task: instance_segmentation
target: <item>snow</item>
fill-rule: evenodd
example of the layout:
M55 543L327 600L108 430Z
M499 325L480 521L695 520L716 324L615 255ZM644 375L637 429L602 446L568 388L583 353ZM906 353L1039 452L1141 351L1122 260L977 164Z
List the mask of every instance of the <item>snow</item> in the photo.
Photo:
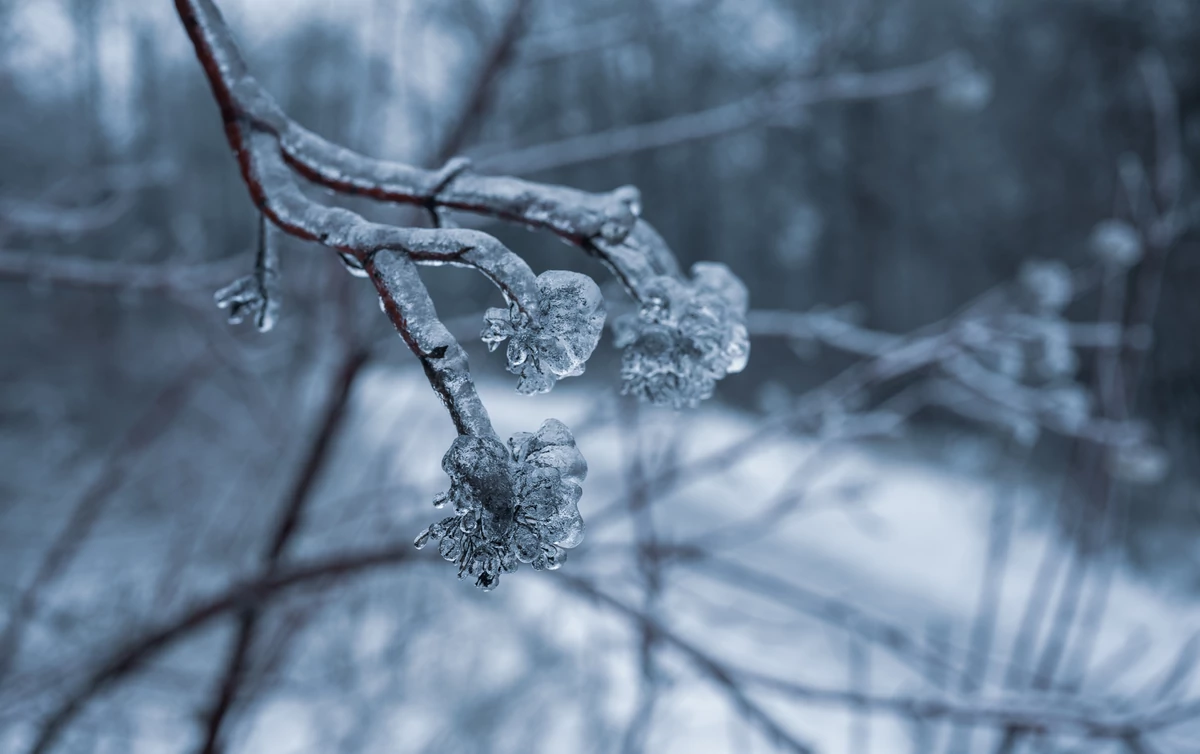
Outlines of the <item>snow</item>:
M760 418L709 403L691 412L640 408L641 442L633 441L627 400L576 383L536 398L517 395L506 380L484 379L477 385L499 435L508 437L553 416L569 426L589 469L578 506L588 533L558 574L521 569L485 595L432 557L342 584L319 597L320 611L301 612L313 599L288 600L271 612L283 621L266 634L285 654L248 715L232 729L234 751L338 752L352 738L368 752L457 750L461 741L487 742L489 751L614 751L640 696L639 633L626 619L568 589L560 574L589 579L597 588L635 607L642 606L626 505L631 457L652 477L670 457L686 465L763 431ZM994 693L1043 550L1060 546L1044 527L1047 486L1030 477L1016 485L981 472L870 446L768 438L729 469L699 468L687 481L652 504L656 536L663 542L705 537L724 559L853 606L843 628L697 566L675 565L667 569L657 620L721 662L820 687L845 688L853 631L876 619L899 627L920 643L933 627L949 642L941 651L949 665L960 664L980 588L994 505L1012 505L1017 519L1002 595L993 662L983 693ZM448 483L440 461L456 435L420 371L374 368L355 393L352 421L297 548L305 556L407 536L440 518L430 503ZM111 720L127 718L130 727L106 734L128 751L185 752L195 737L195 718L228 633L192 638L117 692L92 705L66 741L94 738ZM148 620L142 599L109 616L117 568L122 590L144 591L160 577L162 547L130 547L131 538L154 536L161 519L124 519L124 537L97 540L57 594L55 609L93 616L88 640L57 646L36 642L46 659L23 657L26 667L78 668L81 657ZM1200 607L1186 597L1118 570L1094 657L1101 666L1132 639L1144 643L1146 655L1096 694L1135 694L1162 680L1178 652L1200 628ZM741 721L725 695L676 652L663 650L657 660L667 679L646 746L653 752L772 751L758 731ZM752 696L799 738L824 753L848 752L852 717L837 707L797 703L757 691ZM921 674L880 647L867 650L872 693L930 695L935 691ZM874 715L870 730L871 752L910 751L910 725ZM798 484L805 489L798 507L748 531L728 527L757 515ZM981 732L971 739L981 752L989 741ZM9 737L0 751L19 750ZM0 709L16 709L6 696Z

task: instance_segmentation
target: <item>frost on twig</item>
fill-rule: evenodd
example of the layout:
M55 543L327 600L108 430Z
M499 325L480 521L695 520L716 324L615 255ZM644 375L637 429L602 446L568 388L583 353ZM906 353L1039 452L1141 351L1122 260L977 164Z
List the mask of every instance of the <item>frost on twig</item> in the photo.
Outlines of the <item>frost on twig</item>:
M440 556L459 565L459 577L472 576L480 589L493 590L502 573L512 573L523 562L538 570L554 570L561 566L568 550L581 543L585 529L577 507L588 468L567 427L557 420L548 419L535 434L521 433L512 436L507 449L496 436L458 436L441 462L451 481L450 490L437 496L434 506L454 505L454 514L428 527L414 541L418 548L438 539Z
M592 279L579 273L554 270L542 273L537 279L539 296L536 311L523 313L514 304L506 308L489 308L485 314L486 327L481 338L492 351L504 340L508 340L507 354L508 370L519 376L517 391L527 394L544 393L552 389L556 381L564 377L581 375L590 356L601 336L606 315L600 289Z
M691 281L661 275L645 283L640 310L635 314L625 314L614 322L616 346L625 348L621 371L624 393L632 394L655 405L677 408L692 407L712 395L716 381L745 367L749 353L749 341L745 323L748 298L744 284L722 263L697 263L693 267Z
M258 243L254 272L237 280L216 292L214 298L219 309L228 309L228 319L231 324L238 324L250 316L259 332L269 332L277 322L281 296L278 253L274 239L273 226L260 216Z

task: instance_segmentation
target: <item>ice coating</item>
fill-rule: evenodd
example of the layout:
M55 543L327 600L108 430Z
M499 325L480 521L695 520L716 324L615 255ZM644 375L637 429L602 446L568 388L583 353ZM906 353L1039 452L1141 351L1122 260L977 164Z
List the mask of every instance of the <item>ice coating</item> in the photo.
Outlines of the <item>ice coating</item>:
M228 309L228 320L230 324L238 324L250 317L260 332L268 332L273 328L278 318L279 296L268 291L278 288L275 276L261 276L256 274L242 277L214 293L214 300L219 309Z
M581 543L585 527L577 507L588 468L568 428L556 419L547 419L536 433L516 433L506 446L495 436L459 435L443 458L443 468L451 480L450 489L434 500L436 508L452 502L455 513L430 526L417 537L415 545L422 548L432 540L438 540L441 557L459 565L459 577L474 576L476 585L488 591L496 586L501 574L514 572L522 562L538 570L552 570L562 566L567 550Z
M606 314L600 289L589 276L571 272L554 270L545 272L537 277L538 300L533 312L522 312L514 304L507 309L491 307L485 314L486 329L482 333L483 340L492 351L503 341L508 340L507 355L509 372L519 375L517 391L527 394L544 393L552 389L558 379L581 374L602 333Z
M278 249L273 226L260 217L258 246L253 274L242 277L214 293L214 299L219 309L228 309L228 319L231 324L238 324L250 316L259 332L269 332L278 320L281 297Z
M651 279L645 286L640 311L620 317L614 323L616 345L624 349L621 372L624 393L631 393L653 404L676 408L693 407L712 394L716 381L745 367L749 354L749 341L745 324L748 296L745 286L725 265L717 263L697 263L692 269L691 282L664 276Z

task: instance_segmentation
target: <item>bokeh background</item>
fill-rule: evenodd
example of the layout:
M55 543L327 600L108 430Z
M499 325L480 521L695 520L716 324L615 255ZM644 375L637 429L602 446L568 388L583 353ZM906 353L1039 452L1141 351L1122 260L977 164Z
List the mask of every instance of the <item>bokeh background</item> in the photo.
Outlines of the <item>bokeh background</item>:
M67 701L81 702L53 749L65 752L765 752L879 753L1199 752L1200 558L1200 297L1200 6L1176 0L220 0L253 71L299 123L373 157L434 166L451 153L471 156L476 170L599 191L634 183L650 220L684 263L722 261L751 289L751 362L696 411L653 410L619 394L620 355L606 337L583 375L538 398L516 395L500 354L489 354L475 336L500 294L466 269L422 272L444 318L464 341L484 400L504 436L556 416L571 426L591 469L581 506L589 535L560 572L519 571L485 594L410 540L432 521L453 426L368 289L322 247L281 240L285 296L280 324L267 335L226 323L211 294L251 268L258 224L193 52L167 0L0 0L0 751L24 752ZM599 264L555 239L465 216L521 253L534 268L585 271L603 285L612 314L630 306ZM299 496L305 510L283 562L296 583L252 589L282 506ZM239 613L260 611L234 684L227 682ZM346 204L390 223L426 224L413 208Z

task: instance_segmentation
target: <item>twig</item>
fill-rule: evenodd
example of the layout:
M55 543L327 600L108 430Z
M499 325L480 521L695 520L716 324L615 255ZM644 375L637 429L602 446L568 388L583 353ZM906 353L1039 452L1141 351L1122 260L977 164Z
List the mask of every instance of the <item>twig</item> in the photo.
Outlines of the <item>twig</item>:
M641 612L577 576L562 574L557 579L569 588L622 615L641 627L654 631L659 639L679 651L733 700L736 706L753 722L760 726L779 743L798 751L811 751L785 731L760 707L751 700L742 684L758 686L805 704L834 706L854 710L864 710L912 719L941 719L965 724L1038 733L1063 732L1103 739L1118 740L1136 737L1193 719L1200 711L1200 704L1187 704L1167 710L1142 710L1122 715L1084 706L1070 706L1051 699L986 700L964 703L948 698L929 698L873 695L847 690L823 688L787 680L763 673L733 667L716 660L698 647Z
M69 724L93 698L126 677L170 647L232 612L276 599L288 590L321 582L335 582L379 567L396 565L414 560L417 556L408 540L402 543L302 562L287 566L268 576L261 576L234 585L215 596L198 602L158 626L135 633L133 638L106 654L45 718L41 729L30 750L31 754L44 754L49 751Z
M307 457L294 481L264 557L263 575L268 576L277 569L312 497L316 479L327 464L334 440L340 432L354 387L370 357L370 351L351 347L343 359L332 387L324 417L319 424ZM495 45L449 135L435 152L435 162L447 162L447 169L431 193L434 198L463 170L462 164L452 168L447 157L458 150L472 124L482 116L487 106L488 93L510 57L529 4L527 0L517 0L512 7L499 42ZM204 754L214 754L218 749L224 721L238 694L261 617L261 609L250 607L240 613L237 634L208 713L200 751ZM462 406L471 402L471 396L460 393L445 401L460 432L491 430L481 404L474 410L482 419L462 414ZM381 293L394 285L395 276L380 273L376 259L368 259L363 265L365 271L375 279ZM407 331L407 324L394 296L383 296L381 301L402 335ZM445 399L452 389L452 378L431 375L431 382L440 387ZM407 309L408 318L418 314L415 306ZM419 281L413 290L424 291ZM428 372L432 360L424 360ZM443 354L442 367L448 361Z
M340 432L356 380L369 358L367 351L353 350L343 361L330 393L329 402L314 434L312 443L281 509L263 558L261 577L267 579L278 570L282 558L299 527L321 472L327 464L335 439ZM228 656L207 715L200 750L204 754L217 752L225 719L237 695L262 613L261 606L251 605L241 611L233 648Z
M524 175L722 136L766 124L782 115L806 106L829 101L858 101L902 95L937 87L950 72L945 57L921 63L872 73L841 73L819 78L787 82L738 101L697 112L673 116L662 120L563 139L559 141L500 152L494 151L477 153L472 158L481 168L496 172Z
M77 500L65 525L47 550L28 585L21 591L0 637L0 682L7 676L16 659L26 624L36 609L39 597L68 566L85 542L114 492L121 486L130 470L131 459L172 426L174 419L190 397L193 390L215 365L210 359L201 358L190 361L175 379L162 388L150 403L117 440L100 473Z
M59 284L74 287L156 291L186 293L220 284L236 273L243 263L240 257L193 265L149 264L59 256L0 249L0 277L29 280L33 284Z
M657 638L683 653L686 658L721 691L728 697L735 707L753 723L762 729L772 742L796 754L816 754L812 748L799 740L782 726L768 711L752 699L729 670L700 650L642 613L594 587L589 581L576 577L563 575L560 580L572 590L632 620L641 630L650 632Z
M622 437L633 440L627 445L626 482L628 487L627 508L636 546L636 562L643 589L642 611L648 615L654 615L660 602L662 590L662 575L661 560L658 554L658 540L651 501L646 493L643 439L638 404L625 401L621 407ZM624 754L636 754L643 750L645 738L650 726L661 689L661 672L656 657L658 640L654 632L643 628L639 647L641 672L638 702L631 720L626 729L621 749Z

